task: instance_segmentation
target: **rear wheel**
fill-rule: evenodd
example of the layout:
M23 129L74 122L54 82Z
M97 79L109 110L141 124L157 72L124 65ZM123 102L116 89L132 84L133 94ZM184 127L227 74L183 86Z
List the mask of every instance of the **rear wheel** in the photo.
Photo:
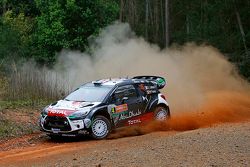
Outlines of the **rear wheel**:
M170 114L169 113L169 109L161 106L157 106L155 110L154 111L154 116L155 120L159 121L163 121L169 118Z
M95 139L103 139L107 137L111 130L111 124L109 120L106 117L99 115L95 117L91 127L91 136Z

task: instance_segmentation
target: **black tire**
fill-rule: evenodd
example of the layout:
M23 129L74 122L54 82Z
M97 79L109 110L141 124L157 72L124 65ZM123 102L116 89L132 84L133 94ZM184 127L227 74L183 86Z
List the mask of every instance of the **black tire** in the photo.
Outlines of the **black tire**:
M166 120L170 118L170 113L168 108L160 106L157 106L154 111L154 119L158 121L162 121Z
M97 115L94 119L91 126L91 135L93 138L98 140L106 138L109 134L111 130L111 124L109 120L105 117L100 115Z

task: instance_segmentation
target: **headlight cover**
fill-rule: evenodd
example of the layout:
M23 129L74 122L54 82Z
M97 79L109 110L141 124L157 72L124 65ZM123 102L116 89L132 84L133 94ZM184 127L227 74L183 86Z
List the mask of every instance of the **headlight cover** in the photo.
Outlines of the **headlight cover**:
M47 108L49 107L46 107L42 110L41 115L43 118L48 115L48 111Z
M84 110L86 111L79 110L81 111L77 111L70 115L69 118L70 119L79 119L85 117L89 112L89 110Z

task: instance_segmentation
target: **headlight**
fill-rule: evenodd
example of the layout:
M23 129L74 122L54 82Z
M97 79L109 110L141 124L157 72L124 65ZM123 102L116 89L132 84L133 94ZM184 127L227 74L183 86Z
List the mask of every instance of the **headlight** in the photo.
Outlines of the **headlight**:
M42 110L41 115L43 118L48 115L48 111L47 108L49 107L46 107Z
M88 111L78 111L76 112L75 112L69 116L69 119L75 119L82 118L88 114L90 112Z

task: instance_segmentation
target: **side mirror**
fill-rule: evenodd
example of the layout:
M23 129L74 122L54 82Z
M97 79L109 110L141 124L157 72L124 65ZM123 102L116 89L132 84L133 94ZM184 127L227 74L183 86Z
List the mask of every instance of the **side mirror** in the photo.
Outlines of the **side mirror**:
M122 100L122 104L124 104L127 99L128 101L128 97L123 97Z

